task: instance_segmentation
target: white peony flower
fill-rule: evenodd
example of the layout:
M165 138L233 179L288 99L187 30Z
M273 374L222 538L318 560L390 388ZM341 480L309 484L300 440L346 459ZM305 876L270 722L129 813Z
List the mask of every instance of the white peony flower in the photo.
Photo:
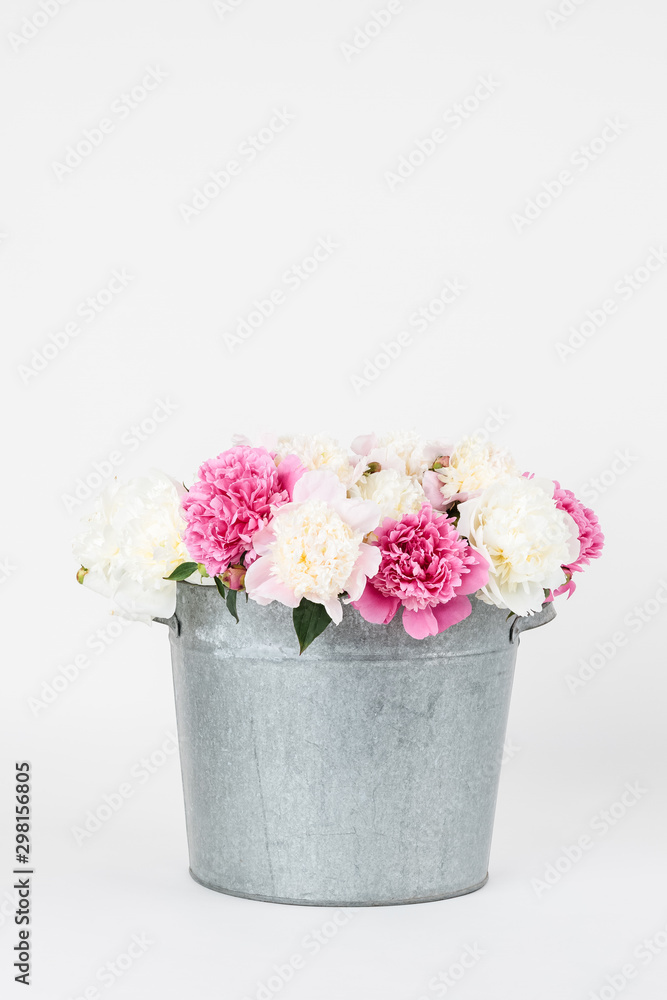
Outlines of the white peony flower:
M554 485L551 481L517 477L491 484L480 496L461 502L458 530L489 563L489 581L476 595L487 603L510 610L520 616L540 611L545 598L544 591L554 589L566 582L562 566L575 560L579 551L578 528L571 516L557 507L553 497Z
M485 443L469 436L463 439L451 452L447 466L440 469L435 473L439 482L439 490L445 502L460 494L467 494L482 490L494 483L510 477L519 476L519 470L508 452L489 443Z
M381 518L390 517L398 519L405 513L418 511L427 499L421 486L414 478L392 468L382 470L362 477L358 483L351 487L348 493L350 497L373 501L379 505L381 512Z
M276 450L276 460L277 464L289 454L296 454L308 471L316 471L322 469L328 469L335 473L341 482L348 487L355 479L355 468L347 451L334 439L326 435L313 435L282 436L278 438Z
M185 490L161 472L151 472L147 477L131 479L125 484L115 481L98 497L93 512L85 521L86 527L73 543L74 555L86 570L82 582L93 590L112 599L119 613L127 619L149 621L155 617L169 618L174 612L176 600L176 583L164 579L179 565L190 560L182 538L184 524L180 510L180 497Z
M275 600L295 609L303 598L324 605L333 622L337 624L343 619L339 595L347 591L350 600L358 600L364 590L367 578L377 572L381 556L379 549L364 542L364 536L379 524L379 509L374 502L346 498L344 487L330 469L305 473L294 487L294 501L276 509L274 518L254 536L253 546L259 556L247 569L245 585L249 597L265 606Z
M392 469L419 480L437 457L443 453L447 446L432 442L426 442L415 432L390 433L380 436L373 434L357 437L352 444L352 450L365 460L365 465L376 462L382 470Z

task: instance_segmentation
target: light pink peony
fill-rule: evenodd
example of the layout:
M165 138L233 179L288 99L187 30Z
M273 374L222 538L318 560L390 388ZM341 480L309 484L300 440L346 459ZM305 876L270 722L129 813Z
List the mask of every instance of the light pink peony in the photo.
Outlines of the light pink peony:
M243 445L230 448L215 458L203 463L198 472L198 480L182 500L183 513L186 523L184 538L190 556L203 564L211 577L221 574L231 565L238 564L242 556L251 550L253 537L270 519L274 509L291 501L294 484L305 470L296 456L287 456L277 467L272 455L264 448L255 448Z
M405 514L399 521L386 517L375 533L381 553L380 569L368 582L360 599L352 602L366 621L385 625L394 618L399 606L403 606L403 622L406 632L417 639L436 634L468 617L472 609L468 594L473 593L486 584L488 577L488 562L459 535L451 519L437 514L429 504L424 504L419 512Z
M569 514L575 522L577 527L580 546L579 554L576 561L562 567L570 577L576 572L582 572L585 566L589 565L591 560L600 557L604 546L604 536L600 528L598 518L592 510L584 506L571 491L560 487L559 481L554 481L555 490L553 496L557 507ZM571 579L554 591L547 600L566 592L569 598L576 588L575 582Z
M296 609L304 597L311 602L322 604L335 625L342 620L341 594L346 593L351 600L361 597L367 578L377 571L380 561L378 549L364 541L365 536L377 526L381 516L379 506L372 501L346 497L345 487L335 473L327 468L306 472L295 486L292 503L280 507L270 522L254 539L254 549L259 557L252 563L244 579L248 596L263 606L275 601Z

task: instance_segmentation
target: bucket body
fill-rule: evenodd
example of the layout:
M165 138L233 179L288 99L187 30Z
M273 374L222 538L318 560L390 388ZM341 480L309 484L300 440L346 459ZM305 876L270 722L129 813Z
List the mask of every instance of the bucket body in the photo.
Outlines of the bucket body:
M369 624L347 606L341 625L330 626L300 657L290 609L275 603L263 608L239 595L237 626L215 588L178 583L176 613L169 621L176 706L191 875L206 887L234 895L275 902L338 906L399 904L447 898L476 890L486 882L493 822L519 633L553 618L553 604L532 617L507 619L508 613L474 599L471 617L440 634L417 642L405 633L399 615L387 626Z

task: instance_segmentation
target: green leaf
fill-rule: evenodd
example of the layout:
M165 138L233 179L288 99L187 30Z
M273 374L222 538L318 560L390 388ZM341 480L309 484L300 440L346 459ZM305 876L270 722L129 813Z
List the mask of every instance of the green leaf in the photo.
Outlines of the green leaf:
M516 613L511 611L510 612L506 618L506 621L508 621L514 616L516 616Z
M300 654L324 631L331 622L331 618L323 605L311 602L304 597L298 607L293 610L293 623L300 647Z
M239 619L237 611L237 601L238 591L236 591L226 587L220 576L215 576L214 579L217 589L219 593L225 601L230 614L234 617L238 625Z
M230 613L235 619L237 623L239 623L239 619L236 606L238 591L236 590L229 589L226 596L226 601L227 607Z
M193 562L185 562L176 567L176 568L168 577L163 578L172 581L181 581L190 577L198 568L198 564Z

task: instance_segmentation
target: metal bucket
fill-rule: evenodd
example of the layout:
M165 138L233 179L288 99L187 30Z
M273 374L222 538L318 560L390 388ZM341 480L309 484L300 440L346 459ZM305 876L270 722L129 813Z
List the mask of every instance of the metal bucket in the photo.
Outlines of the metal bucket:
M176 612L169 622L191 876L202 885L229 894L273 902L326 906L383 905L432 901L471 892L485 885L519 632L548 622L556 615L551 603L535 616L507 620L508 613L474 599L470 617L437 636L418 641L405 634L399 615L387 626L369 624L348 607L339 626L331 626L300 656L289 609L276 603L264 608L239 598L237 626L215 588L179 582Z

